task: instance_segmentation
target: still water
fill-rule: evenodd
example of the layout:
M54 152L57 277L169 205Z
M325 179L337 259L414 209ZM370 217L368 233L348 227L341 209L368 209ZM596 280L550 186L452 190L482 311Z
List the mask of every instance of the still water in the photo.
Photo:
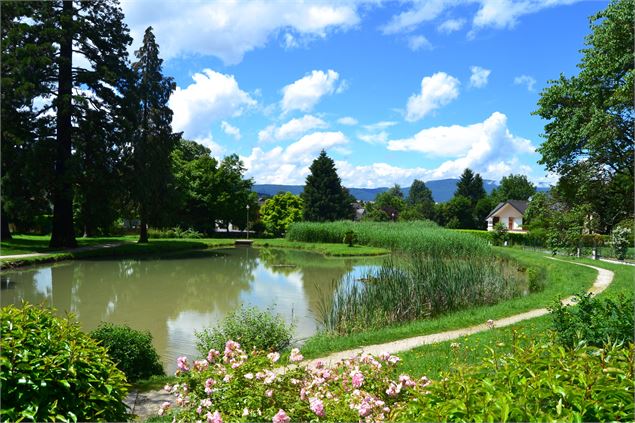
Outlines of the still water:
M74 261L1 273L1 305L19 304L24 300L35 304L43 303L53 306L61 316L68 311L74 313L85 332L94 329L102 321L128 325L136 329L149 330L168 375L175 370L175 360L178 355L197 356L194 331L215 325L229 312L244 304L263 308L270 307L289 321L296 320L295 339L302 339L314 334L319 327L320 305L330 299L337 284L357 279L382 262L382 258L366 259L345 259L325 258L318 254L292 250L234 248L200 252L186 256L176 255L156 260L124 260Z

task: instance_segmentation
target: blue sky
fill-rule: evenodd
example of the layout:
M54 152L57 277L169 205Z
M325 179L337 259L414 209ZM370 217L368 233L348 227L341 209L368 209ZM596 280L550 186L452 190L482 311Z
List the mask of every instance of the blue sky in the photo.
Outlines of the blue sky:
M607 2L564 0L443 0L387 2L365 1L274 2L270 1L168 2L135 0L121 3L137 49L146 26L153 25L164 61L164 73L175 78L178 88L169 101L174 111L173 129L211 148L216 158L237 152L256 183L302 184L312 161L323 147L334 160L344 184L352 187L409 186L415 177L425 181L459 176L468 166L487 179L498 179L511 173L523 173L538 184L556 180L537 163L544 121L531 114L548 80L576 74L589 17L607 6Z

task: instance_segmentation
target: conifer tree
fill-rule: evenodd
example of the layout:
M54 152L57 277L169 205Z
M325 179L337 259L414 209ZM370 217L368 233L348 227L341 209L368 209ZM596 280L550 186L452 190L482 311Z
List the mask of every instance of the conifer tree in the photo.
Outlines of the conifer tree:
M351 206L350 202L351 198L341 184L341 180L337 174L334 162L323 149L320 154L313 162L310 168L311 173L307 176L304 189L302 196L304 203L304 219L308 221L332 221L342 219L348 219L351 215Z
M172 178L171 165L171 155L181 134L172 134L171 122L173 113L168 106L169 97L176 87L173 78L162 76L162 60L159 56L159 48L152 31L152 27L148 27L145 32L142 45L135 53L138 60L132 65L137 78L136 93L138 104L138 128L134 142L133 164L134 168L134 195L140 219L140 243L148 242L147 227L149 223L159 223L163 206L166 202L166 189Z

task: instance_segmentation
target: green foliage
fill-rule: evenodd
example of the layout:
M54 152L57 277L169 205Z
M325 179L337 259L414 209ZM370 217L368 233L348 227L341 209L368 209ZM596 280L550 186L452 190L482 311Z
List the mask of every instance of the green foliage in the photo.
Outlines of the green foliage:
M367 209L369 214L366 220L383 221L395 221L400 219L400 214L406 208L406 203L403 198L403 194L398 184L396 185L385 192L377 194L374 203L367 205Z
M133 382L142 379L146 379L154 375L165 375L156 350L152 344L152 336L149 331L141 331L133 329L126 325L116 325L109 323L101 323L97 329L91 331L89 335L107 349L109 355L114 361L119 369L125 373L128 381Z
M341 180L337 174L334 162L323 149L320 154L313 162L309 168L311 173L307 176L302 197L304 204L304 219L310 221L332 221L350 218L352 214L352 198L346 189L342 187Z
M508 228L504 224L500 223L495 224L492 233L491 237L492 241L495 245L503 245L504 241L508 241Z
M468 168L466 168L457 183L456 190L454 194L456 196L460 196L468 198L472 204L476 204L478 200L486 196L486 193L483 186L483 180L479 174L474 174L472 170Z
M321 312L322 322L327 330L341 334L347 334L421 319L432 318L444 313L481 305L491 304L520 295L527 280L517 269L514 263L492 259L481 258L477 260L468 257L446 260L418 255L414 255L400 262L387 260L381 268L366 275L359 281L349 280L339 285L335 292L333 301L323 305Z
M633 0L614 0L609 3L607 8L590 18L590 33L586 38L578 75L571 77L562 75L543 90L535 113L548 122L545 126L545 142L537 149L541 156L540 162L550 170L562 176L558 185L562 187L563 199L569 204L590 204L594 212L598 214L602 231L608 230L620 220L633 215L634 202L633 192L634 174L634 122L633 95L635 74L633 60L635 40L632 24L635 18L635 4Z
M504 202L510 200L527 200L534 195L535 195L536 191L535 185L529 181L525 175L517 174L519 175L510 174L510 175L502 178L498 187L492 191L491 196L495 203Z
M631 229L623 227L616 227L611 234L611 242L616 258L620 260L625 260L626 256L629 246L632 245L629 239L631 236Z
M261 310L255 307L242 307L227 314L221 323L213 328L208 328L196 333L197 340L196 344L198 351L205 356L210 349L222 350L226 341L230 339L238 341L248 351L255 349L263 351L282 351L290 345L295 327L295 323L287 324L282 316L274 313L271 309Z
M353 247L354 243L357 239L355 232L352 230L350 230L346 232L344 237L342 241L350 247Z
M123 401L126 397L127 387L125 376L115 365L105 349L87 335L81 332L78 324L71 315L65 319L54 317L52 310L23 303L22 308L11 306L3 307L0 311L1 348L0 365L1 401L0 418L4 421L18 421L22 420L41 421L61 420L66 421L124 421L128 418L127 408Z
M181 227L177 226L173 228L166 230L156 229L152 228L148 229L148 237L152 239L199 239L203 238L203 234L191 228L185 229L184 231Z
M395 251L418 253L439 258L460 257L488 257L492 255L491 247L485 241L460 232L446 230L437 226L434 222L428 221L398 222L360 222L341 221L325 223L305 222L291 224L287 234L288 241L295 241L325 243L341 243L347 231L353 230L357 237L357 242L363 245L386 248Z
M611 345L601 348L579 344L572 350L567 350L552 342L537 343L528 341L524 336L515 335L511 354L505 351L506 347L503 343L490 350L490 355L479 364L471 366L463 364L460 358L462 346L455 344L453 350L457 358L438 382L434 382L415 398L402 404L393 414L397 421L488 421L511 422L542 421L631 421L634 416L634 351L632 343L627 346Z
M469 198L461 195L455 195L451 200L441 205L442 218L447 228L456 229L462 229L475 228L476 226L473 206Z
M283 236L286 232L290 224L301 221L304 205L301 197L285 192L287 193L279 193L265 202L260 211L260 218L265 227L266 234L278 237Z
M573 347L583 342L589 345L602 346L608 343L627 343L633 341L634 325L633 311L635 303L632 296L628 297L621 295L615 299L609 298L600 299L593 297L588 293L583 293L574 297L577 303L575 306L564 306L558 300L551 309L553 320L552 326L557 335L558 341L565 346Z

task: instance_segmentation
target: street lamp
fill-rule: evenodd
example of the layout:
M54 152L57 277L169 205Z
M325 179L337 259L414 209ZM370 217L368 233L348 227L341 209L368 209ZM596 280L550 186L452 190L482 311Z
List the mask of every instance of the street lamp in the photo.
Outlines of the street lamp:
M246 224L247 232L247 239L249 239L249 213L250 205L248 204L246 205L247 217L247 226Z

